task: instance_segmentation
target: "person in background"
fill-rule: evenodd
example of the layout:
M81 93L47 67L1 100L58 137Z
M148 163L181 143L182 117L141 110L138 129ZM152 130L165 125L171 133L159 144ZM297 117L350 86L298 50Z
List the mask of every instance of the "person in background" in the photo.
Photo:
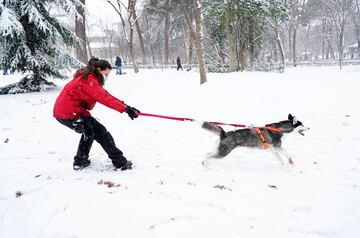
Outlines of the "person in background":
M3 69L3 75L8 75L9 73L8 74L8 69L6 65Z
M181 67L181 70L183 70L181 63L180 57L178 56L176 60L177 65L177 69L178 71Z
M56 100L53 111L53 116L62 124L68 127L78 133L82 134L79 143L77 152L74 158L73 167L74 170L79 170L90 165L89 154L91 148L94 140L100 144L111 160L116 169L126 170L132 168L132 162L125 158L121 150L116 147L113 137L110 133L101 123L91 116L90 112L94 107L97 101L102 104L121 113L126 112L131 119L137 118L140 111L133 107L127 105L122 101L113 96L103 88L105 82L110 73L112 68L109 62L92 57L87 64L86 68L80 69L76 72L73 79L67 83Z
M122 61L120 57L118 56L117 55L115 63L116 69L116 75L122 75L122 68L121 70L122 65Z

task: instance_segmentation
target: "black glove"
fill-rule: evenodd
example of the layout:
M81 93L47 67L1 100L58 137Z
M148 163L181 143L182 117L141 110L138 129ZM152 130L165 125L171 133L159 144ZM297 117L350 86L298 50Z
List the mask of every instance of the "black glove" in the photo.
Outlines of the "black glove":
M135 120L133 119L138 117L137 113L139 113L141 112L137 109L133 107L129 106L127 106L125 110L125 111L132 120Z

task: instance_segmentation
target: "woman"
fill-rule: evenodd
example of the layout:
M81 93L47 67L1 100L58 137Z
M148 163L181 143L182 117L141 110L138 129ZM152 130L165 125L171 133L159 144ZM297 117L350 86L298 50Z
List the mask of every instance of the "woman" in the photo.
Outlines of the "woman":
M94 140L98 142L109 156L115 168L125 170L132 168L132 162L127 160L116 146L113 138L103 125L91 116L90 112L97 102L98 102L121 113L126 112L131 119L137 118L140 111L127 105L107 92L103 87L104 83L111 71L112 68L108 61L98 59L94 57L90 59L86 68L78 70L75 74L73 80L66 84L57 99L54 106L53 115L60 123L82 134L79 144L76 156L74 157L73 170L79 170L90 165L89 154L92 144Z

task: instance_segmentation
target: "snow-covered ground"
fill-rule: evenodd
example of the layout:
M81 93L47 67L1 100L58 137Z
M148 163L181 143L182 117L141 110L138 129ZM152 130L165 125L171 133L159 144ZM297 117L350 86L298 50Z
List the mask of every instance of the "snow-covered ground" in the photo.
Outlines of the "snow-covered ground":
M113 171L111 162L98 144L94 144L91 153L92 166L81 171L72 171L72 161L80 136L58 123L52 116L53 104L61 88L47 92L18 95L0 96L0 238L34 237L42 238L155 237L161 238L176 237L221 237L334 238L360 238L360 111L358 103L360 99L360 67L346 67L341 71L336 67L319 68L289 68L284 74L272 73L252 73L208 74L208 83L200 87L198 74L194 72L143 70L138 74L134 74L129 70L122 76L111 75L106 87L109 92L143 112L213 121L262 126L267 123L284 120L290 112L311 129L303 137L295 134L286 136L283 145L286 150L293 155L295 166L281 165L268 151L237 148L225 159L212 161L206 166L201 165L207 153L214 149L217 138L209 132L202 130L197 122L182 122L145 117L131 121L126 114L121 114L98 104L92 112L107 128L126 157L134 162L136 169L129 171ZM1 76L0 86L13 81L13 76ZM109 181L116 186L107 186Z

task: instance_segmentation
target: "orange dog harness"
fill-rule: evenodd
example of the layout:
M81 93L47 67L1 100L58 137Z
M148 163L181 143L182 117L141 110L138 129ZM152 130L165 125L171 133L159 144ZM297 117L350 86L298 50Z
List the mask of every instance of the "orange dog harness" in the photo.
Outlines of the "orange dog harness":
M255 127L253 128L255 131L258 136L259 134L259 137L262 143L263 143L264 149L268 149L269 148L269 144L267 143L264 135L262 131L261 132L261 128L264 128L274 132L281 133L281 130L279 128L275 128L270 126L265 126L267 127Z

